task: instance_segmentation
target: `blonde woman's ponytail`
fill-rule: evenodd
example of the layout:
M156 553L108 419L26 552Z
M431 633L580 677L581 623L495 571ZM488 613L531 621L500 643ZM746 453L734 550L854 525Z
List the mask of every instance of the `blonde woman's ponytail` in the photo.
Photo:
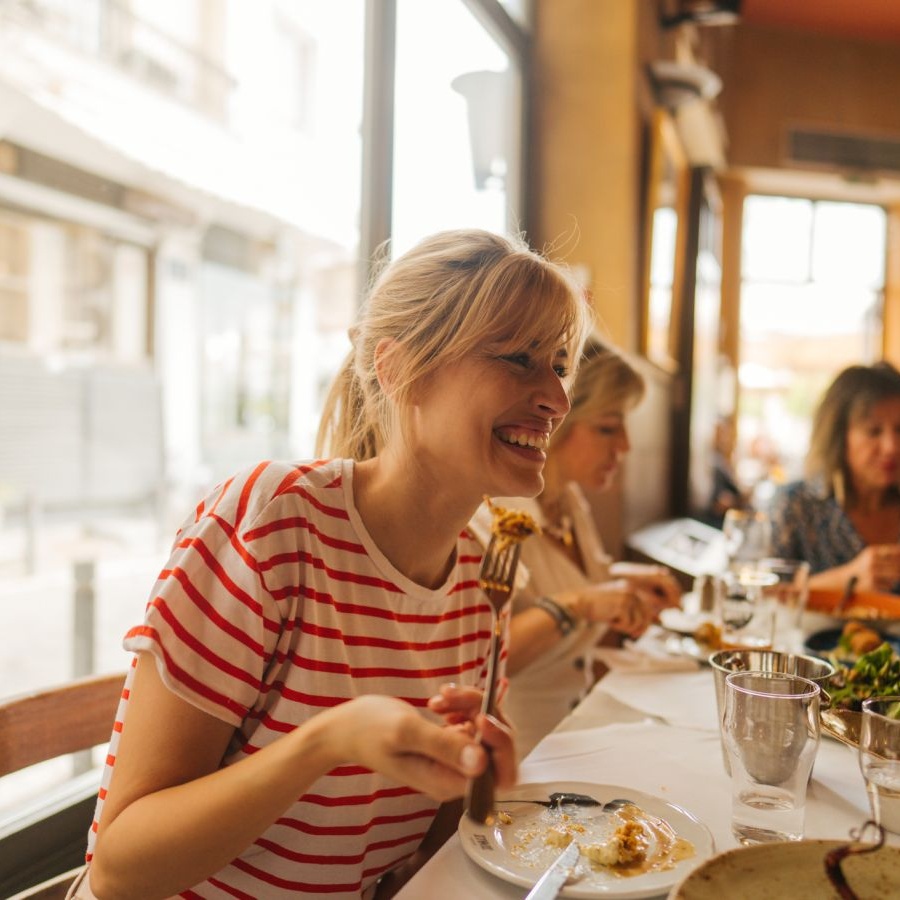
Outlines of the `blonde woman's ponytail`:
M355 368L355 349L350 349L333 381L325 401L316 440L316 453L319 457L330 456L363 460L373 457L377 451L378 438L367 414L365 395Z

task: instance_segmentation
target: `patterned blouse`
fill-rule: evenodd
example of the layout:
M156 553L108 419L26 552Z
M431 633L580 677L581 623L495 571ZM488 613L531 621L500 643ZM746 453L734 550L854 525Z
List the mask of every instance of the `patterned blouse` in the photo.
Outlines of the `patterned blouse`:
M775 557L807 560L813 574L848 563L867 546L846 513L820 481L799 481L787 485L776 493L770 511L772 526L772 550Z

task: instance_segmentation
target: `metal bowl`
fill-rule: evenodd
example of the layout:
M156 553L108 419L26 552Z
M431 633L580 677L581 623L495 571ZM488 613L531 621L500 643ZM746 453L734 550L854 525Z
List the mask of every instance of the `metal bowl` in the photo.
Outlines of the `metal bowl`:
M770 650L719 650L709 656L708 661L713 673L716 696L718 721L721 722L724 711L725 679L729 673L737 671L747 671L790 674L809 679L824 689L836 670L832 663L817 657ZM722 750L726 771L731 771L723 745Z

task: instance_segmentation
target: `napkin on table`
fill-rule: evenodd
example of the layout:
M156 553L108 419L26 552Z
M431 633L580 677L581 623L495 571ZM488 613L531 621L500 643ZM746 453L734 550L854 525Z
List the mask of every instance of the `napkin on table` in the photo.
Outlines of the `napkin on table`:
M699 662L692 658L655 652L648 647L625 646L621 648L612 648L600 647L592 649L592 655L594 659L603 663L612 671L619 671L633 673L651 673L696 671L699 667Z

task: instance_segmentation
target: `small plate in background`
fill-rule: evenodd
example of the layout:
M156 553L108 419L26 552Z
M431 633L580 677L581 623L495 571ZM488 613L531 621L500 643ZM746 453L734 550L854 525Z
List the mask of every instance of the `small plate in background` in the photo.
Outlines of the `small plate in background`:
M810 588L806 609L809 611L829 615L836 621L855 619L865 620L868 625L876 622L896 624L900 617L900 596L888 593L859 591L855 592L851 601L841 615L834 616L833 611L842 600L843 591L831 589L816 589Z
M805 651L813 655L825 658L834 658L847 665L852 665L858 657L848 653L839 648L839 642L843 628L833 628L819 631L812 634L807 637L804 644ZM900 637L885 634L867 622L866 627L878 632L884 641L888 642L893 647L894 651L900 655Z
M702 624L713 621L713 615L708 612L691 612L678 607L669 607L661 610L659 616L659 623L665 630L686 636L691 637Z

